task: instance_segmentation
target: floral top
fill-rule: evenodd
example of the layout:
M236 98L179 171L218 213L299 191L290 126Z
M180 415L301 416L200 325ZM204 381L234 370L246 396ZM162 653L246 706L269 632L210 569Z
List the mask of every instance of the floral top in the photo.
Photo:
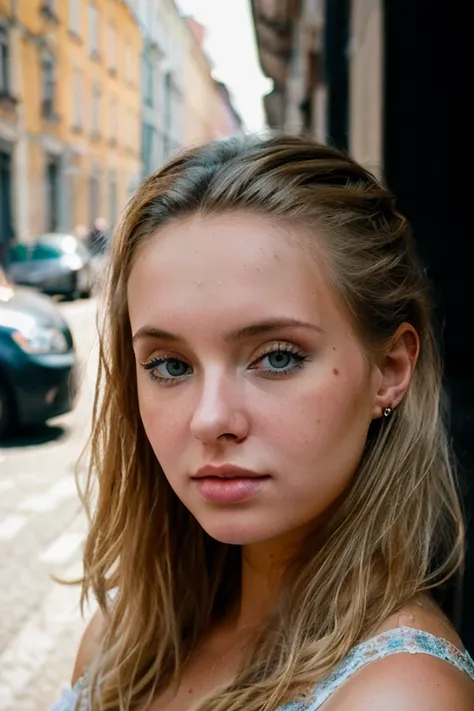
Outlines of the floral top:
M318 684L313 693L308 700L292 702L282 707L277 711L315 711L320 708L327 699L354 674L363 667L376 660L399 653L426 654L437 658L450 664L466 674L474 681L474 661L467 652L461 652L458 648L448 641L423 631L408 627L399 627L380 634L356 646L326 678ZM71 689L65 689L61 697L50 711L88 711L88 705L85 699L77 706L81 691L85 687L83 678Z

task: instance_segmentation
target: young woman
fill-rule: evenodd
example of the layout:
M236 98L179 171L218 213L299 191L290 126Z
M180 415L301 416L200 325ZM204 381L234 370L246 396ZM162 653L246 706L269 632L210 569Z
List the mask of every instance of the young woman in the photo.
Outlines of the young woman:
M83 595L92 592L100 607L82 641L70 689L54 708L66 711L274 711L471 711L474 707L474 665L456 633L430 597L430 591L451 576L462 563L463 526L440 405L440 369L431 325L428 295L405 218L396 209L392 195L352 159L334 149L295 137L219 142L184 153L145 181L129 204L113 242L92 443L92 461L86 497L94 512L86 547Z

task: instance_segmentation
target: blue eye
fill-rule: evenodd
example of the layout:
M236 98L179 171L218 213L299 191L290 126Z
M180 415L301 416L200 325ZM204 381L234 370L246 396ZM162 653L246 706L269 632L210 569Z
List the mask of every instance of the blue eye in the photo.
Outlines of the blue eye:
M165 357L163 358L156 358L143 365L144 369L148 371L151 379L155 381L162 382L166 381L171 382L181 379L189 375L192 371L189 365L185 362L179 359L170 357Z
M303 368L305 360L306 362L308 357L298 350L293 350L294 347L280 347L268 352L256 360L251 366L252 370L262 371L266 375L275 376L288 374Z

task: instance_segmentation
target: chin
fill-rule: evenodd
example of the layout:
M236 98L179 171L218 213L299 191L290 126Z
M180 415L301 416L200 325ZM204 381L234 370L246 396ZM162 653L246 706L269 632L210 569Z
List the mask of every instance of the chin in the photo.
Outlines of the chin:
M249 545L266 541L282 535L285 531L278 531L271 527L265 527L264 523L260 520L250 521L248 515L239 520L238 516L233 515L229 512L225 512L214 518L210 516L201 517L197 519L199 523L209 536L222 543L233 545Z

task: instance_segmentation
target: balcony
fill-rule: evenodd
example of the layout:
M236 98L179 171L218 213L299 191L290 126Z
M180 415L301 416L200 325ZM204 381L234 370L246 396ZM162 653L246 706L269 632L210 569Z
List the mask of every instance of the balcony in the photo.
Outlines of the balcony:
M266 76L273 80L277 86L284 86L292 49L293 25L301 11L301 0L252 0L251 4L261 66Z
M41 16L48 22L56 24L59 24L59 18L52 6L50 2L43 2L39 9Z

